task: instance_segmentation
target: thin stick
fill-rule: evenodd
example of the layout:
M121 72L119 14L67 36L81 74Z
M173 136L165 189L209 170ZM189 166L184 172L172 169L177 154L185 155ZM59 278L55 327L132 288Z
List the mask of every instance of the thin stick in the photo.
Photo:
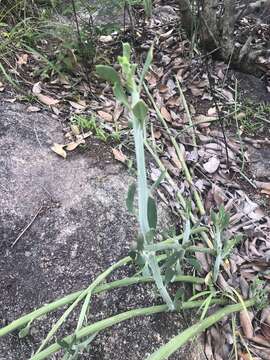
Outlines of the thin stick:
M33 223L42 210L43 209L43 205L42 205L35 214L31 221L29 223L18 236L13 243L12 242L11 248L13 248L24 234L30 227Z
M189 123L189 127L192 128L192 139L193 145L195 148L197 147L196 136L193 121L192 123L192 118L186 101L185 97L179 82L176 76L175 77L176 83L182 100Z

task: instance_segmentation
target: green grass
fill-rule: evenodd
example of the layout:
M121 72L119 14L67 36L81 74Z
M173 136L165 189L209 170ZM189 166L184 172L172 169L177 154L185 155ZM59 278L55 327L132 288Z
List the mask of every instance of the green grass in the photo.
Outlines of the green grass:
M118 142L119 142L121 137L121 133L119 131L115 131L109 132L107 128L106 130L106 125L99 121L95 116L83 115L74 115L71 120L71 123L78 126L81 131L92 131L94 137L102 141L107 142L112 140Z
M270 124L270 104L264 103L258 104L248 101L244 101L246 102L236 104L236 115L238 122L240 131L246 135L256 135L260 130L261 132L265 129L269 128Z

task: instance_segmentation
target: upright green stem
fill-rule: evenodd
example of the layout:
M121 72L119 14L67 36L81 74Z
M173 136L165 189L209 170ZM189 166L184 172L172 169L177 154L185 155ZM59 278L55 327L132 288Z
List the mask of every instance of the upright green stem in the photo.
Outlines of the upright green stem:
M148 222L147 210L148 202L148 197L149 195L147 189L147 180L145 163L144 144L144 135L143 130L140 124L133 120L134 127L133 125L134 133L135 146L137 169L138 193L138 201L139 223L141 232L144 237L148 232L150 230Z

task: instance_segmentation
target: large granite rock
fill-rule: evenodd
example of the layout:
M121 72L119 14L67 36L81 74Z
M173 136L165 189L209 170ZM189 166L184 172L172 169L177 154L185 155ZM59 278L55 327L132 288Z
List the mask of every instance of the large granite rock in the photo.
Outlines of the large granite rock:
M110 147L93 139L88 140L88 149L83 151L76 150L65 160L59 157L49 149L53 142L63 143L61 122L44 113L27 113L23 105L6 103L0 100L0 169L1 173L0 194L1 198L0 217L0 326L39 306L63 295L85 287L102 271L114 262L127 254L137 231L136 221L127 214L125 207L125 196L129 183L133 180L122 167L112 159ZM180 314L165 314L144 318L139 318L122 324L97 336L92 344L91 351L79 358L96 360L107 359L140 360L186 326L190 325L190 318L187 322ZM152 286L144 287L137 286L114 291L98 297L93 302L92 312L99 318L122 312L140 305L145 306L155 303ZM33 324L30 336L21 340L15 333L0 339L0 360L26 360L31 356L41 338L49 329L48 324L59 317L59 312ZM176 355L175 359L198 359L202 353L199 346L192 344ZM117 272L117 278L133 273L133 269L129 268ZM12 244L25 227L33 222L14 246ZM74 324L74 316L66 326L68 334Z

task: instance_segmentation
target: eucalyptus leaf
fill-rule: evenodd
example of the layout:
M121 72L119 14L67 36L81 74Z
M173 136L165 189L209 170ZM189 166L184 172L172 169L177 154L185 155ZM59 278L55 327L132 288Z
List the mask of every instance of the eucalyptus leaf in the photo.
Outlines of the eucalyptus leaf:
M117 72L113 67L106 65L97 65L96 68L96 72L98 75L99 76L105 80L108 81L113 84L118 83L120 84L120 78Z

